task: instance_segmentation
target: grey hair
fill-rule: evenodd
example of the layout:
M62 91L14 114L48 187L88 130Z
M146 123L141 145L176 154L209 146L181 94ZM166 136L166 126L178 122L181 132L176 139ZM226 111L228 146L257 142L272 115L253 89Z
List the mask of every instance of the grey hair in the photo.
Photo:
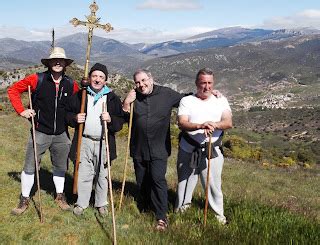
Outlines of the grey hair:
M209 68L203 68L199 70L196 76L196 82L197 82L201 74L202 75L212 75L214 78L214 72Z
M145 73L149 78L152 78L152 75L150 71L146 69L138 69L138 71L137 69L133 75L133 80L135 81L136 76L141 73Z

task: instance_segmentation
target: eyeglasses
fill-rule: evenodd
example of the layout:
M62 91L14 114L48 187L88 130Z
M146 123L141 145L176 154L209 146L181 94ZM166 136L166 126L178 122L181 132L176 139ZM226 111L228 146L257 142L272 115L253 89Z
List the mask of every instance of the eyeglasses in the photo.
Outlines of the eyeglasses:
M142 81L135 81L135 84L145 83L149 80L150 80L149 76L148 78L144 78L140 80Z

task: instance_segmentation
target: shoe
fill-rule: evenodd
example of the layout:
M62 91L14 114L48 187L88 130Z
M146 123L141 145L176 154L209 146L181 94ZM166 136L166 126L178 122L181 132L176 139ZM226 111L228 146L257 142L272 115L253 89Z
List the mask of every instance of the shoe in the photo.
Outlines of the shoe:
M217 222L218 220L219 224L224 225L228 224L227 223L226 217L225 216L217 215L216 214Z
M105 217L108 213L107 208L106 210L106 206L101 206L103 207L98 207L97 209L100 216Z
M74 206L73 213L74 214L77 216L79 216L83 214L84 213L84 209L79 206L76 206L75 208Z
M183 213L187 211L191 206L191 204L186 204L180 207L181 208L176 208L175 211L177 213Z
M60 208L65 211L71 210L71 208L66 201L66 198L64 193L57 193L57 195L55 201Z
M156 227L155 227L157 231L161 231L161 232L166 230L168 227L168 222L165 218L164 220L161 219L157 220L157 222Z
M12 210L11 213L13 215L20 215L24 212L25 212L29 205L30 199L29 197L25 197L21 196L20 201L17 207Z

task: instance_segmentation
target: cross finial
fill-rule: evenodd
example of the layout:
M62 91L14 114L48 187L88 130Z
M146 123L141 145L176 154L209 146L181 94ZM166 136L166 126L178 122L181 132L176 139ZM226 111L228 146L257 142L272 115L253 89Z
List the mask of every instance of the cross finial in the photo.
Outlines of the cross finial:
M75 27L79 25L87 26L89 29L100 28L108 32L112 30L113 30L113 28L109 23L105 24L104 25L99 23L100 20L101 19L96 17L96 13L99 8L95 1L93 1L93 3L89 6L91 13L89 16L85 16L87 20L88 21L80 21L79 19L75 18L74 17L71 21L70 19L70 23L74 25Z

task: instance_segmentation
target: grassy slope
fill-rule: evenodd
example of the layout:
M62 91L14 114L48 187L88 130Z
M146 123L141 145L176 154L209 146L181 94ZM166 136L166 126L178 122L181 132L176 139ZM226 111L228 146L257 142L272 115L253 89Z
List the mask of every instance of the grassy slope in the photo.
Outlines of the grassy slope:
M123 244L162 244L201 243L210 244L214 242L242 244L253 243L293 242L312 243L320 240L320 199L319 170L288 170L276 168L266 168L233 160L226 160L223 175L223 186L225 197L225 212L230 222L228 226L222 227L217 224L211 211L209 212L207 227L202 228L203 214L203 192L199 185L194 194L194 204L192 208L182 215L172 213L172 206L176 181L175 159L176 149L169 163L167 176L169 187L170 210L169 214L170 224L170 230L163 234L154 231L153 227L154 217L148 213L140 214L136 207L133 196L135 190L133 170L130 159L129 164L126 193L122 210L116 212L118 243ZM62 212L58 209L53 201L54 188L50 174L51 168L48 155L43 159L41 175L42 189L41 193L45 220L45 224L40 224L34 204L32 204L26 214L20 217L10 216L10 210L16 205L20 191L20 173L24 159L24 152L29 126L27 122L13 114L7 115L0 115L0 218L0 243L4 244L13 243L59 243L66 244L111 243L112 229L111 215L104 219L97 217L93 209L89 208L83 217L79 218L74 216L71 212ZM126 142L126 139L118 139L118 159L114 162L112 172L114 183L114 197L117 206L119 200ZM71 192L72 177L68 174L66 191L69 203L74 201ZM37 194L33 200L38 203Z

